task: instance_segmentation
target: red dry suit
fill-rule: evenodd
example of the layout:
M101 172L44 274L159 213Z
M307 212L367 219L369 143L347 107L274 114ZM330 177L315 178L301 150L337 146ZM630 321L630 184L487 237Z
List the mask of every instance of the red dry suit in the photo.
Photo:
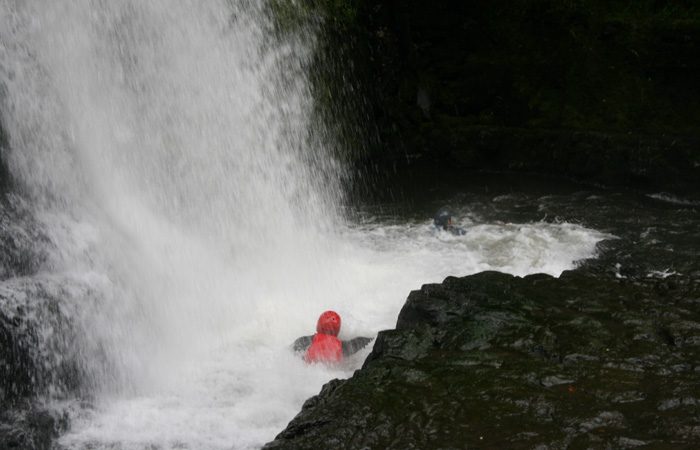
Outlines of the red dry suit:
M331 363L336 363L342 361L343 357L342 343L337 337L340 329L341 321L340 316L333 311L327 311L322 313L318 320L316 329L317 333L313 336L312 343L305 353L304 358L305 362L310 363L320 362Z

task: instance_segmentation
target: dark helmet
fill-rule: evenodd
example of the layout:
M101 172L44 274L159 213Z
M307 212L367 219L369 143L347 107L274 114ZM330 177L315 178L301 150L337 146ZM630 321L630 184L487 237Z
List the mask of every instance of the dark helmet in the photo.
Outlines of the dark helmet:
M436 214L434 218L434 223L436 227L444 229L448 228L450 220L452 216L451 212L446 208L441 208Z
M339 315L335 312L329 310L322 313L318 320L317 325L317 333L328 334L335 336L339 334L341 323L341 319Z

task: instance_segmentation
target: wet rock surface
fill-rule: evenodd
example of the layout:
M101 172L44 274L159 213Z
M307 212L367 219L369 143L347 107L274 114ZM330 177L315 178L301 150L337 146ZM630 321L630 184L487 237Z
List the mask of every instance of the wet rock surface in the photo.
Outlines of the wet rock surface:
M663 279L632 280L598 276L585 266L556 278L538 274L521 278L491 271L461 278L448 278L441 284L431 284L411 293L399 316L396 329L381 332L363 367L348 381L332 380L317 396L308 400L299 414L266 448L529 448L629 448L666 445L687 449L700 442L700 420L697 381L700 370L700 287L696 279L674 276Z
M50 449L54 440L68 425L67 415L61 415L49 409L43 408L31 403L25 403L14 408L0 411L0 449L30 449L35 450Z
M35 220L29 206L21 197L6 193L0 199L0 449L48 449L59 433L67 428L68 419L58 408L44 405L44 399L59 397L82 388L83 373L77 362L75 319L79 316L74 306L64 301L68 290L85 289L76 283L58 276L42 275L41 269L47 258L46 252L51 244L41 225Z
M35 220L26 201L20 197L12 194L0 194L0 281L14 277L31 275L37 272L46 259L46 249L50 244L49 240L41 226Z
M80 385L81 371L76 362L77 338L74 324L79 313L64 300L66 290L77 288L60 279L36 277L38 278L18 278L0 284L0 370L0 399L9 404L16 403L20 404L23 399L41 395L75 391Z
M79 336L76 335L75 323L77 312L64 301L65 289L72 289L63 280L37 277L13 278L0 283L0 449L50 449L54 439L68 427L68 419L63 408L45 403L49 399L63 399L89 387L85 380L85 373L78 363L80 359L77 354Z

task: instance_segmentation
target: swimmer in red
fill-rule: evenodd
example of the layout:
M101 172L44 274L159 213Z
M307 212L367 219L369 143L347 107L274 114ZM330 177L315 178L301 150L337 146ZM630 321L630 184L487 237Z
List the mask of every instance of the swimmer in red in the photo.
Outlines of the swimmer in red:
M337 338L340 330L341 322L340 316L335 311L325 311L318 319L315 335L298 338L293 345L294 350L299 352L304 351L304 362L311 363L321 362L329 364L333 364L341 362L343 358L351 355L367 345L371 340L370 338L360 337L355 338L349 341L342 341Z
M305 362L310 363L318 362L333 363L337 363L343 360L342 343L337 337L340 330L341 322L340 316L335 311L327 311L322 313L318 320L316 329L317 333L313 337L312 341L304 356Z

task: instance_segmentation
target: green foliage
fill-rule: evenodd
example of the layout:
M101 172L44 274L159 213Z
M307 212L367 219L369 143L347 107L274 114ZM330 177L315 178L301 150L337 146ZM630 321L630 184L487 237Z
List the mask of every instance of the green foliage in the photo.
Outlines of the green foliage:
M285 33L297 31L308 24L311 18L313 11L305 1L281 0L270 0L267 4L271 16L277 29L278 33Z
M350 28L355 26L358 14L358 2L349 0L313 0L323 12L327 19Z
M323 22L328 27L332 27L338 30L357 28L358 5L357 1L343 0L269 0L268 6L274 19L280 30L292 30L309 23L309 21Z

